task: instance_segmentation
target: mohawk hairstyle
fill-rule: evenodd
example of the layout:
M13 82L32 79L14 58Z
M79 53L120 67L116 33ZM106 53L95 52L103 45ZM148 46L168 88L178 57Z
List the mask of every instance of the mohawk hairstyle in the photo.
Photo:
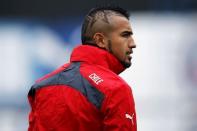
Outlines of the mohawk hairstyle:
M93 31L92 27L94 24L98 19L98 15L99 13L103 13L103 17L102 19L104 22L109 24L108 17L110 15L113 13L114 15L114 13L124 17L128 19L129 21L129 13L124 9L118 6L108 5L106 6L99 6L95 8L92 8L85 17L83 22L81 32L81 36L82 44L93 44L92 36L93 34L89 33Z
M115 6L110 5L106 6L99 6L95 8L92 8L87 15L92 16L94 16L97 12L106 10L110 10L120 14L124 16L128 19L129 19L129 13L124 9L118 6Z

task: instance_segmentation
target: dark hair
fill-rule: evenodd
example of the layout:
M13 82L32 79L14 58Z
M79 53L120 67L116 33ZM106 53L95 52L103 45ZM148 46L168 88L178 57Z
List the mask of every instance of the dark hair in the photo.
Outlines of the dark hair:
M85 17L83 22L81 32L81 36L82 44L93 44L91 35L94 35L88 32L92 32L93 29L91 28L93 25L98 19L96 18L97 14L101 13L101 11L104 15L103 21L106 21L104 22L109 23L108 20L108 16L112 14L113 13L114 15L114 13L122 16L128 19L129 21L129 13L124 9L118 6L106 5L108 6L101 6L94 8L91 9Z

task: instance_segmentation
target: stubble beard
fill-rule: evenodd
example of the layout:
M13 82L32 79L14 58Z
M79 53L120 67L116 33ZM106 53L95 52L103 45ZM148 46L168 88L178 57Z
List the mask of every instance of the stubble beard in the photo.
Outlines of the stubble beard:
M129 62L124 61L120 60L117 58L113 52L112 48L112 44L111 40L108 40L108 52L109 52L118 59L121 63L125 68L129 68L131 65L131 63Z

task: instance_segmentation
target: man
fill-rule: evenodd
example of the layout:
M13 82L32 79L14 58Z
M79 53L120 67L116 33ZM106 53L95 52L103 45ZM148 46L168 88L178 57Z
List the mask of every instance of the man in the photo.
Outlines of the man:
M45 76L39 80L33 85L28 94L29 101L32 109L29 115L29 131L108 131L137 131L135 107L134 101L131 89L127 83L117 75L127 68L130 67L133 50L136 46L132 37L133 32L130 25L128 13L124 9L117 7L109 7L101 7L92 9L87 15L82 26L82 44L74 49L70 58L70 62L53 72Z

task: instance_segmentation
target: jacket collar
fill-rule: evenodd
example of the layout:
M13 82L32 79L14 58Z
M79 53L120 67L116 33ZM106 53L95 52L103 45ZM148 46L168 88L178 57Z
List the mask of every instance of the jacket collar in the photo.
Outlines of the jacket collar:
M105 50L94 46L88 45L80 45L73 49L73 51L71 55L70 61L73 62L84 62L90 64L94 64L102 66L109 69L115 73L118 74L125 70L124 66L118 61L118 59L111 54Z

